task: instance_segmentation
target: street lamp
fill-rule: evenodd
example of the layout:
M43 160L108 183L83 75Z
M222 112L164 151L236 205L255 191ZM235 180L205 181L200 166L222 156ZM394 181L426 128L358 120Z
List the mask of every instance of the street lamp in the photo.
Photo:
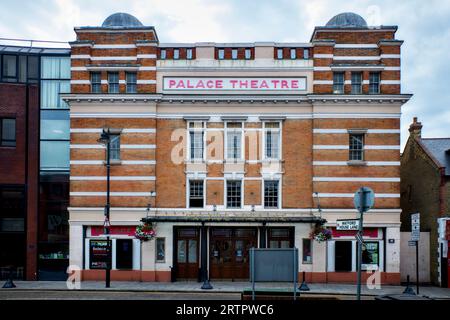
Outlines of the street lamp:
M110 287L110 278L112 254L111 250L110 233L110 146L111 138L109 128L103 128L102 132L99 139L97 141L102 144L106 145L106 160L107 178L107 182L106 203L104 213L105 217L104 224L104 233L107 239L107 246L108 254L106 266L105 287L108 288Z

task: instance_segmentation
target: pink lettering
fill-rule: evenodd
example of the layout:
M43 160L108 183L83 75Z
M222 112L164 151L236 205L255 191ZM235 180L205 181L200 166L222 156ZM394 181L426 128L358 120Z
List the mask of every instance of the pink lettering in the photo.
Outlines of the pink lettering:
M208 80L206 84L207 88L211 89L214 88L214 81L212 80Z
M291 87L294 89L298 89L299 87L299 85L298 80L291 80Z
M173 88L176 84L176 81L174 80L169 80L169 88Z
M281 87L282 89L286 89L290 88L288 86L288 81L286 80L282 80L281 83Z
M205 88L205 84L204 84L203 80L199 80L196 86L196 88Z
M273 89L277 89L277 88L279 81L280 80L271 80L271 82L273 85Z
M258 80L251 80L251 88L253 89L257 89L258 87Z
M229 80L229 81L231 84L233 89L237 88L236 87L236 85L238 81L236 80Z
M239 87L242 88L248 88L248 81L246 80L242 80L240 81L239 82Z
M262 80L261 83L260 87L261 89L265 88L268 89L269 87L266 81L267 80Z
M179 81L176 87L177 89L180 88L186 88L185 84L183 80L179 80Z
M216 84L216 89L222 89L223 87L223 80L216 80L215 86Z
M192 84L190 80L187 80L187 88L193 89L194 88L195 88L193 84Z

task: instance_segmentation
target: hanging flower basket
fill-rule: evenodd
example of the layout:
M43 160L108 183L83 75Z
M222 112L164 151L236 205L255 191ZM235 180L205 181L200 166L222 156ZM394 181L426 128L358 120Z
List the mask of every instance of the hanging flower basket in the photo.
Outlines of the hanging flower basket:
M332 231L329 229L321 225L316 225L314 229L310 234L310 238L320 243L323 242L327 241L331 239L332 239Z
M136 227L135 234L135 238L136 238L142 241L147 241L153 239L156 235L156 233L154 229L154 225L151 223L142 223Z

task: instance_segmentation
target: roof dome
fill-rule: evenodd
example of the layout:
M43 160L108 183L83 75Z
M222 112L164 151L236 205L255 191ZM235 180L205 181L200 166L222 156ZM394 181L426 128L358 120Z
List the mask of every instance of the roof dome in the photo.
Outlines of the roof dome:
M102 27L109 28L118 28L116 27L122 28L126 28L143 27L143 25L137 18L132 15L125 13L114 13L105 19L102 25Z
M329 21L326 25L326 27L337 28L366 28L368 27L366 22L360 15L350 12L344 12L346 13L342 13L335 16L331 19Z

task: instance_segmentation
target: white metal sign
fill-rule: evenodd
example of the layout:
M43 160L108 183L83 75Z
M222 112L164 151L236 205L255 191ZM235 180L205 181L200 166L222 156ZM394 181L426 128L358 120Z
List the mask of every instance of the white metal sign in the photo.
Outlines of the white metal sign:
M416 214L411 214L411 241L419 241L420 239L420 213L414 213Z
M359 228L359 219L352 219L350 220L337 220L336 223L336 229L339 230L353 230L357 231Z
M263 91L267 92L274 91L306 91L306 77L163 77L163 90L168 91Z

